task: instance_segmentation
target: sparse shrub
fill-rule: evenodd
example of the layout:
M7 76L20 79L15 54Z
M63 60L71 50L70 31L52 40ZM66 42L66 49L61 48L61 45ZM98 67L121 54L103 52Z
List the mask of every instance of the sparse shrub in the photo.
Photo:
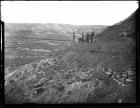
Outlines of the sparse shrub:
M23 73L19 72L15 74L17 75L15 77L17 78Z
M34 69L38 66L37 65L36 63L33 63L32 66Z
M9 79L9 83L12 85L15 84L15 80L11 79L10 81Z

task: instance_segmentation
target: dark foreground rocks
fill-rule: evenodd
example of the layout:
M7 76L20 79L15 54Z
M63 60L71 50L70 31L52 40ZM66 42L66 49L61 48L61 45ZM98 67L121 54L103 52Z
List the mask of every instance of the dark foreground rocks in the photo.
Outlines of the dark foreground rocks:
M132 89L134 84L135 77L134 79L134 71L130 69L128 69L123 72L117 72L108 67L103 67L103 63L99 65L92 67L87 66L79 63L77 60L79 56L79 54L71 51L71 52L66 53L65 56L60 55L52 57L53 58L47 58L46 60L42 60L39 62L35 62L28 64L17 70L5 76L5 100L7 104L14 103L39 103L43 104L50 103L120 103L135 102L135 93Z

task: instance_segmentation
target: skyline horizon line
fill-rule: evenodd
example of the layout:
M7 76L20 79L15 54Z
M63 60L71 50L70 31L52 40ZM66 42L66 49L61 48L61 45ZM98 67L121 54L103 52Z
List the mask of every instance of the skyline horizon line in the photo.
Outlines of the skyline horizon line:
M106 25L110 26L122 21L128 17L135 12L138 8L138 6L136 2L89 2L47 2L41 3L43 2L37 2L40 4L38 4L35 2L9 2L3 2L2 5L2 14L1 19L6 23L43 23L41 24L50 23L60 24L79 25Z
M9 24L7 23L12 24L58 24L67 25L80 26L95 26L93 25L98 26L98 25L101 26L110 26L120 23L124 21L134 14L138 9L137 9L127 17L122 20L119 21L113 24L107 24L109 25L105 24L77 24L63 23L59 23L55 22L57 23L49 22L4 22L4 21L2 22ZM2 20L1 19L1 21L2 21Z

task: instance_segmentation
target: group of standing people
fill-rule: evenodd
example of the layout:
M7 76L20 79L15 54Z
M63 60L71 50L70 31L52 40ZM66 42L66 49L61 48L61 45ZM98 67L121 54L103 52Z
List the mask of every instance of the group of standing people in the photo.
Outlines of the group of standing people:
M87 42L87 43L91 42L92 43L93 42L93 38L95 34L96 33L92 32L90 33L86 33L85 36L83 32L82 34L82 37L77 39L79 40L77 41L84 43L82 42ZM76 35L76 33L75 32L71 33L73 34L73 43L74 43Z

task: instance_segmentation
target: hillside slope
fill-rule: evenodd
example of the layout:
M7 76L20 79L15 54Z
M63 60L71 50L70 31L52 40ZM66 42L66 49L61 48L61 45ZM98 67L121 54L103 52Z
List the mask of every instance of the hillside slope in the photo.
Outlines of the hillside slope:
M136 103L135 84L135 78L136 80L135 74L136 70L135 57L135 30L135 14L119 25L114 25L106 29L100 34L96 38L93 43L75 43L66 49L62 49L57 52L51 54L50 57L45 59L38 62L34 62L26 65L20 68L5 76L5 89L6 103Z
M134 39L136 38L136 17L138 13L138 9L136 12L132 14L127 18L122 21L119 21L121 22L115 24L111 26L106 28L102 33L99 33L98 37L102 38L100 39L109 40L114 40L122 38L125 38L126 34L128 39L130 37Z

